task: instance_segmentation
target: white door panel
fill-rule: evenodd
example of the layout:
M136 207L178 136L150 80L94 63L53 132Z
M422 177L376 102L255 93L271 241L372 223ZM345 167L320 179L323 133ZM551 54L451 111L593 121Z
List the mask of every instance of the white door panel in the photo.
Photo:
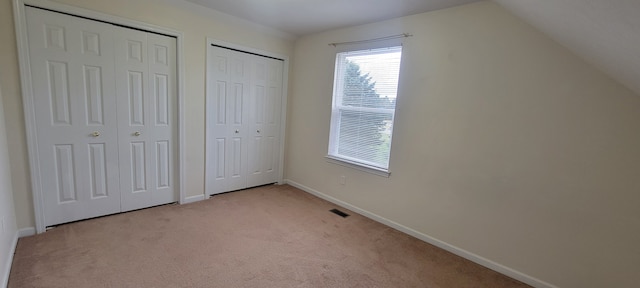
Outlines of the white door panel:
M152 135L150 144L152 153L149 157L154 158L153 182L151 183L153 190L150 205L159 205L177 201L177 173L176 168L178 151L175 139L178 139L177 128L177 80L176 39L169 37L148 33L149 68L151 97L150 102L150 122L147 126L148 133Z
M43 191L43 204L46 226L120 212L120 197L118 185L118 162L111 163L107 159L118 159L116 116L108 111L115 111L114 67L112 50L113 34L109 27L97 22L73 17L60 17L56 14L28 6L26 9L35 112L42 187Z
M251 143L249 150L249 158L252 163L250 172L248 176L248 186L254 186L277 182L278 180L280 125L280 117L282 77L282 62L277 60L255 56L255 75L253 84L255 99L252 103L251 123L254 140Z
M249 86L250 74L248 74L245 59L225 49L220 49L214 57L207 59L207 71L215 71L214 77L207 77L207 85L214 89L208 89L207 102L207 135L215 135L207 141L206 163L207 171L206 183L207 195L246 188L246 177L245 172L247 163L245 138L248 131L244 128L248 121L246 109L249 96Z
M175 121L176 83L175 39L150 33L117 27L115 34L116 84L119 97L118 108L118 126L121 167L120 171L122 198L122 211L128 211L177 201L174 173L176 146L173 140L177 137Z
M148 142L151 140L145 126L149 123L149 103L150 99L148 67L147 33L140 31L117 27L114 32L116 79L116 87L119 100L117 109L118 123L120 174L120 187L122 195L122 211L128 211L144 207L151 197L151 191L149 187L149 181L153 181L150 169L154 165L150 162Z

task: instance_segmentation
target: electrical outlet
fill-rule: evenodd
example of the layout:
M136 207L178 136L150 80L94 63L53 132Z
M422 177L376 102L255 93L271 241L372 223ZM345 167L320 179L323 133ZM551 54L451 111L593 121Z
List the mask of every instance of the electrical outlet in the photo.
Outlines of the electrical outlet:
M346 185L346 176L342 175L339 178L339 184L342 185Z

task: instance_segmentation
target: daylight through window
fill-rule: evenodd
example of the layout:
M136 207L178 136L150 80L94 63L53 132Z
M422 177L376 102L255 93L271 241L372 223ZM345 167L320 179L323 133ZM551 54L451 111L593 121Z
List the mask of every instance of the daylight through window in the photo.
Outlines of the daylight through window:
M334 84L333 103L328 157L337 160L381 171L388 172L392 135L393 124L401 59L402 46L377 49L345 52L337 54Z

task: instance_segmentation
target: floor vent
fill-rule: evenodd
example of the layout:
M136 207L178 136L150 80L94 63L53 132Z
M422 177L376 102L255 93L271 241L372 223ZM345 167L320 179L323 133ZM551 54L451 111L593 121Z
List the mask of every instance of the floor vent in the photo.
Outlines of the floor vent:
M329 211L344 218L348 217L350 215L348 214L347 214L337 209L333 209Z

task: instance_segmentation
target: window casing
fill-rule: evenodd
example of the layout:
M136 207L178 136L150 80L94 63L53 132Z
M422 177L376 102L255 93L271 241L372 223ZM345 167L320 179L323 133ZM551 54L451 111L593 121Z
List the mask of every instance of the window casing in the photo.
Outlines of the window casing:
M337 53L336 61L329 147L327 157L337 164L341 164L385 176L389 176L389 163L394 117L402 49L400 46L352 51Z

